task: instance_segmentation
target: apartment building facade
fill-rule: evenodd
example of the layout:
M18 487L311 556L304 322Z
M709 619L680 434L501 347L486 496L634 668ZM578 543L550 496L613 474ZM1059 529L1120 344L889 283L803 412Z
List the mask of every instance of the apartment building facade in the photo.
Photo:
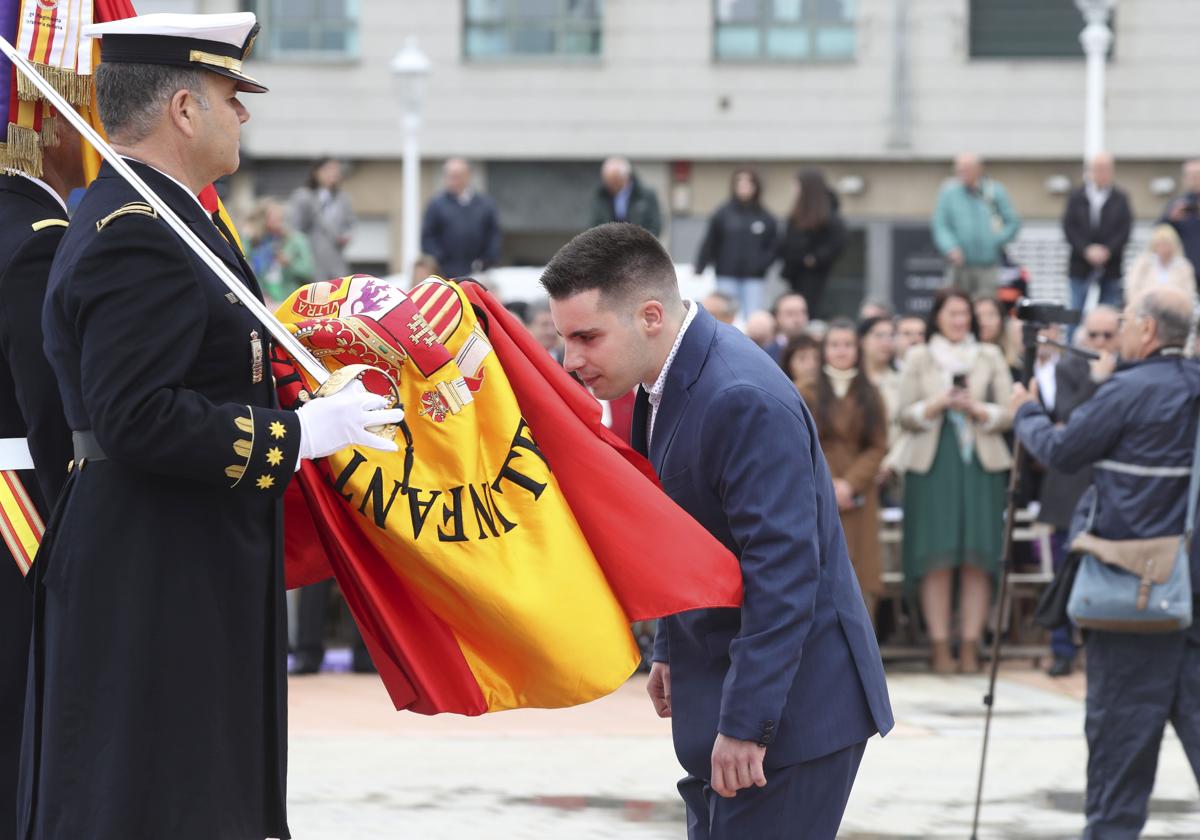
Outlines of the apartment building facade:
M400 103L388 63L409 36L431 59L421 130L423 202L438 189L440 162L453 155L473 161L478 183L499 202L508 264L539 264L584 225L600 161L611 153L629 156L642 180L657 189L668 222L663 235L677 262L691 262L707 216L727 195L730 172L742 162L758 166L766 183L765 204L782 218L791 206L795 171L817 165L837 189L853 236L835 276L834 306L845 311L865 294L919 305L920 287L937 278L936 256L929 252L927 220L954 153L970 150L985 157L989 174L1004 182L1027 225L1013 255L1035 266L1035 279L1043 291L1058 292L1063 258L1057 223L1067 187L1080 181L1084 115L1085 64L1078 37L1084 22L1073 0L252 0L161 0L139 3L139 10L219 11L253 8L264 24L250 72L271 86L271 94L249 99L253 117L245 129L243 170L230 186L235 204L262 193L284 194L301 181L310 159L331 153L350 163L349 190L363 222L352 251L356 263L373 270L398 270L401 228ZM1107 67L1107 145L1118 158L1118 180L1130 193L1139 221L1152 222L1173 189L1181 160L1200 153L1200 112L1193 104L1194 40L1200 32L1200 3L1181 0L1121 0L1113 18L1114 44Z

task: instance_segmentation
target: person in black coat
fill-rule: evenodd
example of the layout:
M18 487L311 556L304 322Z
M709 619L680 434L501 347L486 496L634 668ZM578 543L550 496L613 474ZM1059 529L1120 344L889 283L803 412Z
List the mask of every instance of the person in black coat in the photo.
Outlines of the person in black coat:
M469 164L460 157L447 160L443 169L445 190L429 201L422 226L422 250L435 258L444 276L448 278L466 277L489 268L499 260L501 247L501 232L496 205L490 197L471 188Z
M1089 287L1093 283L1099 283L1099 303L1120 307L1122 295L1121 281L1124 252L1131 232L1133 215L1127 194L1113 183L1114 161L1109 153L1098 153L1089 162L1085 183L1071 192L1067 199L1062 219L1062 229L1070 247L1069 268L1071 307L1079 311L1083 308Z
M1170 201L1164 209L1159 222L1169 224L1176 230L1183 245L1184 254L1192 265L1200 268L1200 159L1192 159L1185 162L1182 169L1183 193Z
M696 261L695 272L701 275L709 265L714 265L718 290L737 302L743 318L764 309L765 274L774 261L778 237L777 221L761 204L762 183L755 169L744 167L735 171L731 180L731 197L712 215Z
M83 198L52 262L42 321L47 357L57 379L74 445L74 463L34 567L34 620L18 794L18 827L21 840L169 838L176 840L287 838L285 629L281 497L301 458L317 458L352 444L396 448L363 430L367 424L399 422L402 411L373 411L385 401L351 387L292 411L277 408L267 331L254 315L108 163ZM87 26L83 34L101 38L102 59L94 78L99 111L113 145L140 177L246 288L261 300L258 284L227 227L196 198L205 186L237 169L240 126L249 116L236 94L265 89L217 57L243 59L257 30L254 15L173 15L168 30L155 15Z
M821 304L831 269L844 249L847 237L845 224L838 211L838 200L826 183L820 170L803 170L797 177L798 192L793 209L787 221L786 230L779 249L779 257L783 260L782 275L794 291L804 296L814 317L821 317L825 314Z
M18 481L44 523L66 478L71 452L71 441L55 379L42 350L41 313L51 262L69 222L65 199L71 189L84 184L78 134L66 124L59 124L57 145L43 148L43 176L39 179L12 171L0 174L0 421L0 469ZM28 563L23 551L12 551L0 545L0 609L0 838L16 838L16 792L33 602L24 574ZM27 450L36 470L13 471L29 462L19 450Z

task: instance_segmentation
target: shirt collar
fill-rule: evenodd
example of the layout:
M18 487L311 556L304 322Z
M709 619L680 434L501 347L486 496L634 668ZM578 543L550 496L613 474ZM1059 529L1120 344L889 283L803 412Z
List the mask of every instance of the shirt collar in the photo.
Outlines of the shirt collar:
M188 187L176 178L152 165L143 161L127 156L122 156L125 160L135 162L148 167L177 185L195 201L201 208L206 216L211 216L210 212L204 209L197 195Z
M657 404L661 400L669 370L680 347L685 333L697 314L698 306L692 301L686 299L683 301L686 311L685 317L662 369L658 377L648 392L651 403Z
M40 179L16 170L3 170L8 174L14 175L25 179L32 182L40 187L48 193L62 209L65 215L69 212L66 204L60 195L44 181Z

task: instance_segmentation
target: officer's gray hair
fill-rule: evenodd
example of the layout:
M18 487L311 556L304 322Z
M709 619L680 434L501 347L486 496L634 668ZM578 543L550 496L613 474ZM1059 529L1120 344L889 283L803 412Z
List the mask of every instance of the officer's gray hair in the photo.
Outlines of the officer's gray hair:
M140 142L152 132L160 119L167 104L179 90L187 89L204 109L209 108L205 93L205 70L162 65L130 63L110 64L101 63L97 68L94 82L101 121L110 137L117 142L127 144Z
M1156 322L1159 341L1165 346L1184 346L1191 332L1194 315L1191 305L1185 302L1186 298L1178 294L1172 294L1175 289L1150 289L1137 300L1136 312L1138 316L1151 318Z

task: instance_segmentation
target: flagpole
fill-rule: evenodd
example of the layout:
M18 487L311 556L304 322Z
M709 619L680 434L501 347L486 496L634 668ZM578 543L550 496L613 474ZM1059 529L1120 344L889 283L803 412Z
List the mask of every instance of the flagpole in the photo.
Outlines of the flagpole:
M142 197L183 241L250 311L274 339L320 387L331 375L300 341L296 339L239 277L230 270L151 188L147 185L120 155L82 117L66 99L4 38L0 35L0 50L55 108Z

